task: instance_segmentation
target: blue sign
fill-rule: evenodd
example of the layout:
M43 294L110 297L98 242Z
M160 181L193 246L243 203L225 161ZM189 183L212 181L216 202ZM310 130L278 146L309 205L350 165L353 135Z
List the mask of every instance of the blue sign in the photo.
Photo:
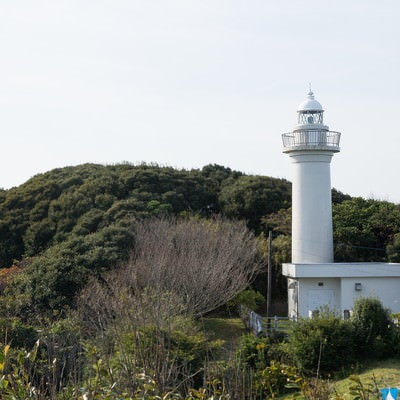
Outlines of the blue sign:
M398 389L396 388L383 388L385 389L381 389L382 399L385 400L397 400L398 398Z

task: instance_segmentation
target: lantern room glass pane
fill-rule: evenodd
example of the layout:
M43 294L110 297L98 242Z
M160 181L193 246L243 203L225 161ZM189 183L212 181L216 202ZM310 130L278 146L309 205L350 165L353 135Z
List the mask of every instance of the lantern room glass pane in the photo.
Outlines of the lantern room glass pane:
M303 111L298 113L298 124L303 124L301 125L310 124L322 124L323 122L323 112L305 112Z

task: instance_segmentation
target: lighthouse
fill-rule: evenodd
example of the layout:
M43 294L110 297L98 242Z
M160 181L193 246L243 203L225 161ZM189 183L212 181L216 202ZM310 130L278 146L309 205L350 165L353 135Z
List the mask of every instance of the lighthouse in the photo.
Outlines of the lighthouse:
M355 301L360 297L378 297L384 306L394 313L400 312L400 264L388 263L360 262L333 263L332 207L331 192L330 165L333 155L339 151L340 133L331 131L324 123L324 110L310 89L306 99L297 108L297 123L292 132L283 134L283 152L289 156L293 167L292 190L292 263L282 264L282 272L288 279L288 315L293 319L316 315L321 309L334 311L345 318L350 315Z
M339 152L340 132L329 131L329 127L324 124L324 111L320 103L316 100L312 91L310 90L306 99L299 106L297 110L297 123L292 132L282 134L283 144L283 152L289 155L293 168L292 193L292 263L333 263L333 256L332 211L330 165L334 153Z

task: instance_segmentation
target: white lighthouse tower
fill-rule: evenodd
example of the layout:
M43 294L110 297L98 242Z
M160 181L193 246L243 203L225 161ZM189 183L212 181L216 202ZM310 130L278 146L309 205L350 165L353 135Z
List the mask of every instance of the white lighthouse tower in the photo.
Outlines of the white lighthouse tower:
M292 185L292 263L333 263L332 207L331 198L330 163L334 153L339 151L340 132L330 132L328 126L324 125L323 118L324 111L320 103L315 98L311 89L306 100L300 104L297 111L298 115L297 124L292 132L283 134L283 140L284 152L290 156L294 169Z
M283 134L283 152L290 156L294 171L292 182L292 263L282 264L282 272L288 279L288 315L293 318L312 316L322 308L329 308L345 317L349 315L355 300L360 297L378 297L384 305L394 313L400 312L400 264L386 263L333 263L332 209L331 198L330 163L334 153L339 152L340 133L330 131L323 121L323 109L310 90L307 98L298 108L298 122L292 132Z

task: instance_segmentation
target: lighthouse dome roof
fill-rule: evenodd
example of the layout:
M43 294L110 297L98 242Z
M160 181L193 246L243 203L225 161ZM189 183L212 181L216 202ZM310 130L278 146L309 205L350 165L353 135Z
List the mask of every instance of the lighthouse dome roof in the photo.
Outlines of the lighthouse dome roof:
M299 112L306 111L324 111L321 104L314 98L314 94L310 89L310 91L307 96L307 99L302 102L298 107L297 111Z

